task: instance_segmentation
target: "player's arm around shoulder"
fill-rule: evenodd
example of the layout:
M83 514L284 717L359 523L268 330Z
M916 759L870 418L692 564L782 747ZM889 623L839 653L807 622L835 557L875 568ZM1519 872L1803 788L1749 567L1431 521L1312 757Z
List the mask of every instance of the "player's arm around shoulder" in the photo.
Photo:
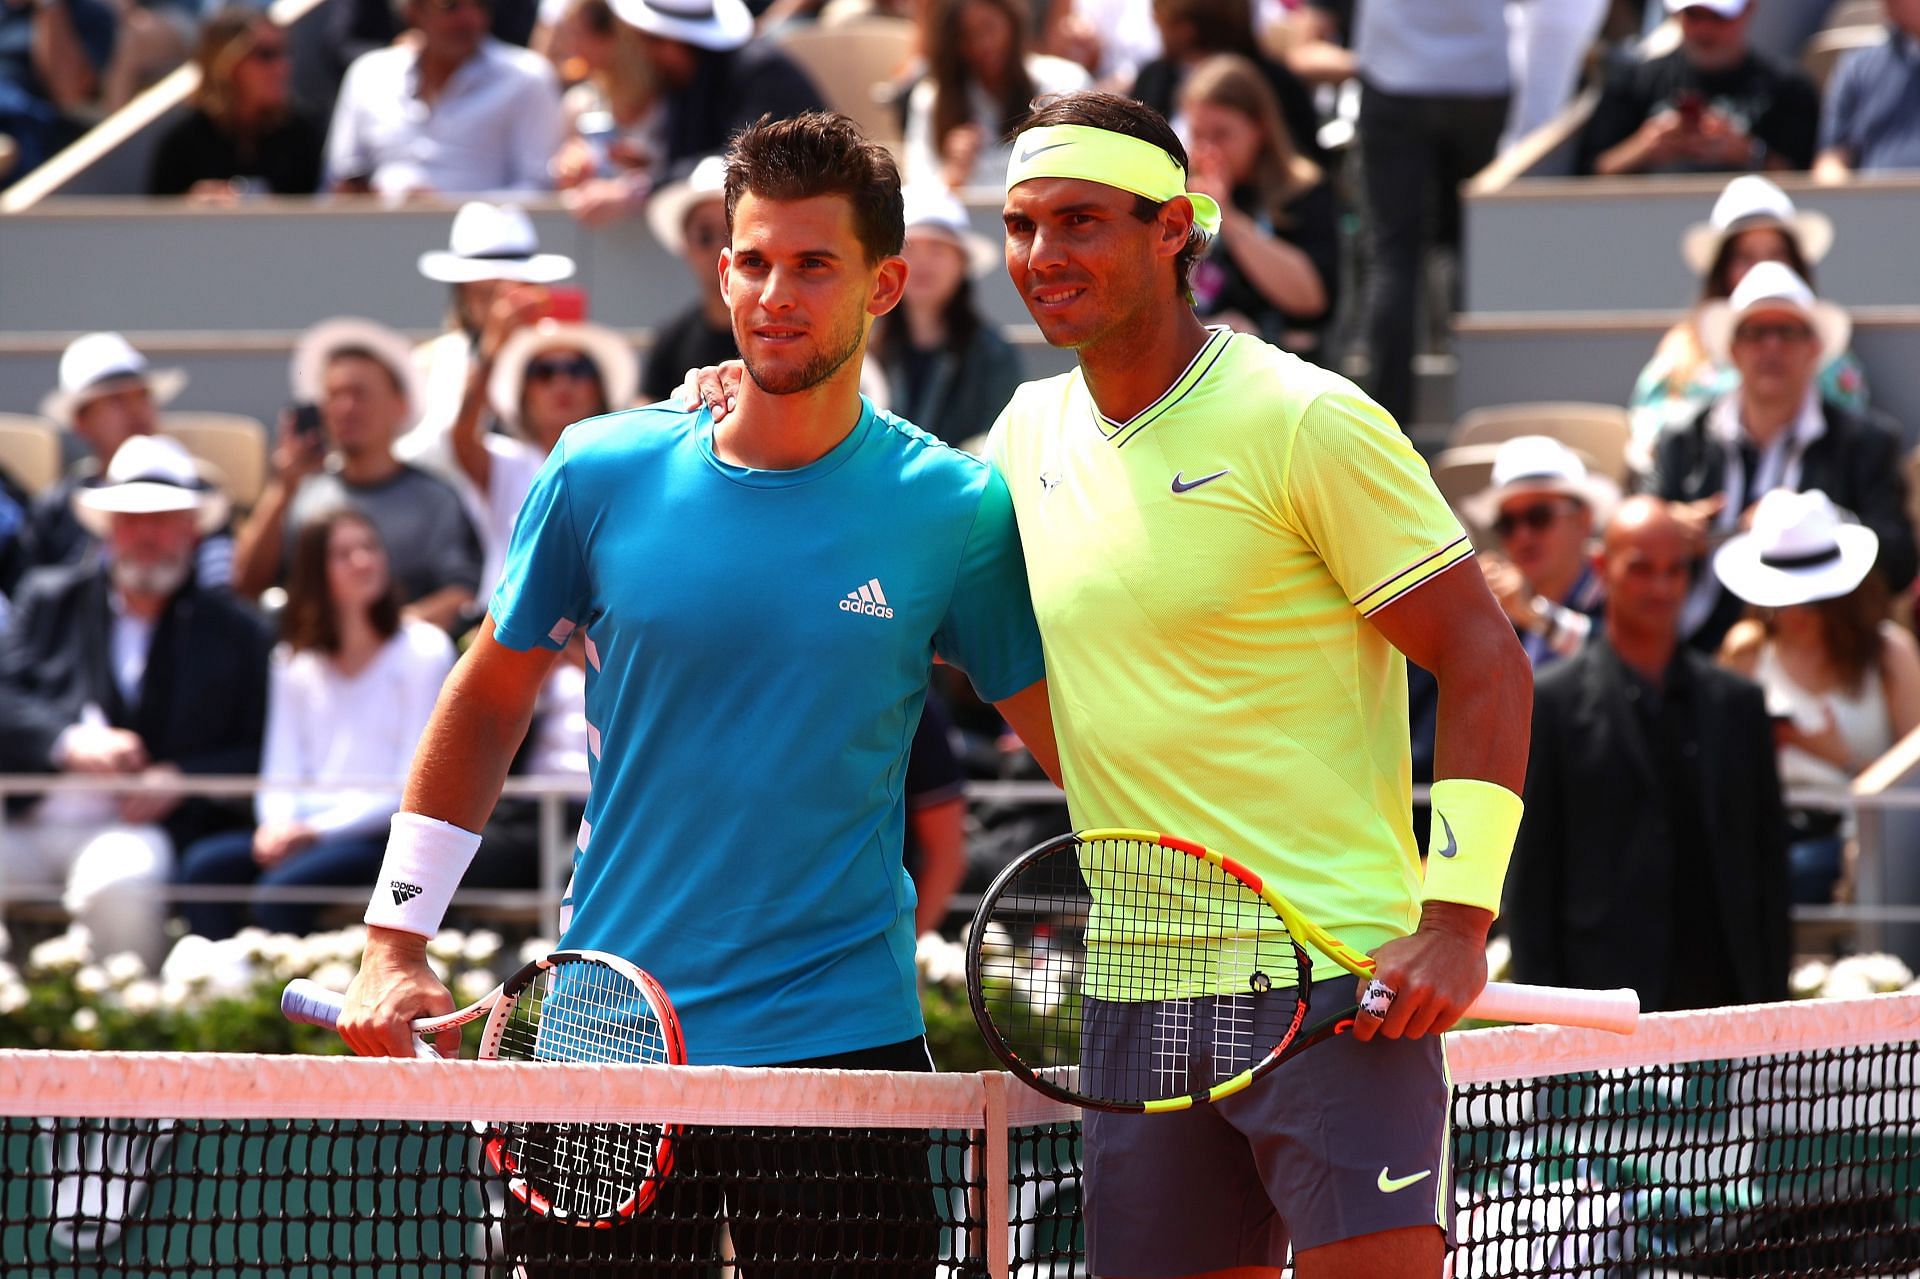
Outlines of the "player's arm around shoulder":
M1433 835L1418 929L1376 950L1376 977L1399 993L1384 1021L1362 1018L1356 1025L1356 1038L1416 1036L1451 1028L1486 984L1485 942L1497 909L1519 821L1531 729L1533 671L1513 631L1473 562L1462 560L1372 614L1370 619L1403 654L1435 675L1440 687L1435 762Z
M416 751L367 918L369 932L361 967L348 990L339 1030L357 1054L380 1056L413 1056L410 1021L453 1011L452 997L427 964L426 945L479 844L478 832L490 814L557 652L540 646L521 652L498 641L490 616L470 649L449 674ZM447 1032L442 1051L457 1050L458 1032Z

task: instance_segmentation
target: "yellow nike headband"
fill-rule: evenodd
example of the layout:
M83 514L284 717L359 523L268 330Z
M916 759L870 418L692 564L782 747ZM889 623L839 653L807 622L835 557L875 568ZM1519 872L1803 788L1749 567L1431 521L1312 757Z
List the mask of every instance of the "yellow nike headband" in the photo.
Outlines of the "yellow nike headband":
M1186 190L1186 172L1167 151L1152 143L1112 131L1078 125L1058 125L1029 129L1015 138L1007 176L1007 190L1029 180L1052 177L1091 181L1126 191L1158 203L1183 195L1193 203L1196 224L1208 237L1218 233L1222 212L1213 197Z

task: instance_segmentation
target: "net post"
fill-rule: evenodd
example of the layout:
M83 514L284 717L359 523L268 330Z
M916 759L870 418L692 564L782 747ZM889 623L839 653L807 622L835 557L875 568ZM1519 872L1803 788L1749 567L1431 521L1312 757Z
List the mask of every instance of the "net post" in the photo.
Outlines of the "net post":
M1011 1220L1009 1205L1010 1170L1006 1091L1010 1077L1003 1072L985 1071L980 1073L984 1104L980 1176L985 1188L985 1201L982 1215L986 1266L990 1279L1009 1279Z

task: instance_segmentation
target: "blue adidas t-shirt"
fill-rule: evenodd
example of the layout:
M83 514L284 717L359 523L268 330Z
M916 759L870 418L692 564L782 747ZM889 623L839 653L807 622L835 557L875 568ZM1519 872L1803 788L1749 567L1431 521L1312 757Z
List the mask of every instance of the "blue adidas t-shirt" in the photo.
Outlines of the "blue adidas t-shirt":
M616 952L656 975L680 1014L690 1062L754 1066L905 1041L923 1031L914 966L913 889L902 867L906 763L935 653L967 671L983 699L1002 700L1043 677L1043 661L1009 494L993 469L863 402L859 424L830 453L798 471L753 471L723 463L713 453L711 416L660 405L584 421L565 432L525 500L491 610L499 642L517 650L563 646L575 626L587 626L590 795L578 844L564 945Z

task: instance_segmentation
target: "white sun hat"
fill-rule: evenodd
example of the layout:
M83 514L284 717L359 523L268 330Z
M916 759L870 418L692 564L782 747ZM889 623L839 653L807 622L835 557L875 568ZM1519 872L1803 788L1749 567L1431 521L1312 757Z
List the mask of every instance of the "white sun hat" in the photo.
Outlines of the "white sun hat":
M726 165L724 156L710 155L701 159L684 177L666 184L651 195L645 207L647 223L656 240L676 256L685 252L685 224L688 217L697 206L705 202L724 200Z
M144 382L156 404L165 404L177 396L189 380L186 371L176 368L152 369L145 357L117 332L95 332L75 339L65 349L58 364L58 388L41 398L40 413L64 426L71 426L73 412L94 398L121 390L131 382Z
M1490 528L1499 517L1499 509L1508 499L1525 494L1565 495L1583 503L1593 512L1596 526L1605 524L1620 499L1619 487L1607 477L1592 474L1578 453L1561 441L1544 435L1525 435L1500 442L1494 453L1488 487L1461 504L1464 512L1476 523Z
M73 514L81 525L96 536L106 538L113 514L147 514L194 511L199 533L204 536L224 526L230 509L227 499L210 481L206 472L179 442L165 436L137 435L123 441L108 464L101 485L77 487L71 500Z
M573 277L577 265L566 255L539 252L537 233L529 216L518 205L498 205L473 200L462 205L455 215L449 235L449 249L422 253L417 266L424 277L443 283L467 283L491 280L508 280L522 283L551 284Z
M1689 268L1699 277L1708 274L1728 238L1747 230L1765 227L1781 229L1792 237L1807 265L1816 264L1826 256L1834 240L1834 225L1826 215L1814 211L1800 212L1790 197L1773 182L1759 175L1747 174L1735 178L1722 190L1707 221L1690 226L1682 237L1682 256Z
M293 398L300 403L317 403L322 397L325 369L333 353L351 347L366 351L392 371L409 403L411 418L417 418L425 408L424 391L413 357L413 347L396 331L375 321L353 317L337 317L319 322L302 334L296 345L290 367L290 382Z
M501 348L488 384L489 400L497 417L517 434L521 433L520 406L527 365L541 354L554 350L576 350L585 353L599 370L609 412L631 407L638 390L639 362L633 347L613 329L590 323L563 323L546 320L514 332Z
M1729 19L1737 17L1749 6L1751 0L1664 0L1664 7L1669 14L1678 14L1687 9L1694 8L1703 8Z
M1851 318L1836 304L1816 299L1808 284L1784 263L1765 262L1754 265L1728 299L1709 303L1700 309L1697 326L1703 348L1719 366L1730 365L1734 333L1741 322L1752 315L1771 312L1793 314L1807 322L1822 343L1821 366L1846 353L1851 335Z
M914 231L933 231L962 250L967 257L970 274L977 277L988 275L1003 262L1002 251L985 237L972 230L964 205L943 183L916 183L903 190L905 228L910 237Z
M1849 521L1824 492L1776 489L1762 496L1755 508L1750 531L1729 539L1714 556L1713 569L1724 586L1743 601L1763 607L1785 607L1841 597L1856 589L1874 565L1879 541L1873 530Z
M753 36L754 16L743 0L611 0L613 11L623 22L653 36L688 44L711 51L726 52L742 47Z

